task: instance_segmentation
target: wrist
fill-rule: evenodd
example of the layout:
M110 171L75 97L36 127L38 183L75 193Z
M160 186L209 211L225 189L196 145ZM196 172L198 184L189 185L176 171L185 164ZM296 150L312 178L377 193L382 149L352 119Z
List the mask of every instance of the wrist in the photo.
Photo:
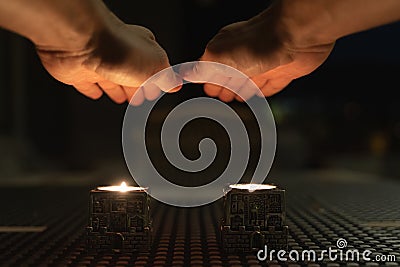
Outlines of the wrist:
M332 44L339 38L330 32L331 26L334 22L331 14L324 1L314 0L279 0L274 4L279 14L277 23L282 30L286 32L283 43L291 48L298 49L306 49L312 47L318 47Z
M119 24L123 23L113 15L105 6L101 1L87 1L85 5L73 6L65 7L66 11L60 12L54 12L56 17L53 19L58 21L53 25L49 25L49 28L42 35L40 30L38 35L36 31L33 31L31 36L26 36L33 41L39 51L50 51L72 53L85 53L86 51L93 50L98 42L98 36L101 34L112 31L112 28ZM48 24L48 19L44 21Z

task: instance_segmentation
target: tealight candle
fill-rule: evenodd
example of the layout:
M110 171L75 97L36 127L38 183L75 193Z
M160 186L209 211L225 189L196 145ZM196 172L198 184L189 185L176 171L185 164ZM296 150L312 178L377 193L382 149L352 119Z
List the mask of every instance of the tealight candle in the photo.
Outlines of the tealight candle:
M229 186L228 192L224 196L224 216L221 228L222 244L226 252L231 253L257 251L261 249L266 245L271 249L287 249L287 243L288 227L284 225L285 221L285 191L273 185L261 184L235 184Z
M106 250L113 250L130 252L148 249L150 247L151 231L151 223L149 209L150 200L147 193L147 188L130 186L123 182L117 186L103 186L90 191L89 214L89 221L87 240L88 249L97 251Z
M122 182L121 185L117 186L108 186L100 187L96 188L99 190L106 191L123 192L136 191L141 191L146 189L147 188L139 187L127 186L126 182Z

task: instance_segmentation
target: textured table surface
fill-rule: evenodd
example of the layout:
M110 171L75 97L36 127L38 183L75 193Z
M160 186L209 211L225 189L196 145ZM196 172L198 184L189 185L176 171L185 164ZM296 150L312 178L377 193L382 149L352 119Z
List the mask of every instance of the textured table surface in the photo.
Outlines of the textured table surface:
M321 250L336 246L337 239L344 238L347 242L347 248L368 249L373 251L373 255L396 255L397 262L347 262L343 261L301 262L281 262L275 261L261 262L257 259L256 254L232 255L225 254L221 249L219 222L222 217L222 201L199 208L177 208L153 201L152 206L153 228L153 242L150 250L139 254L124 254L111 252L99 254L87 253L85 249L85 228L88 218L88 187L0 187L0 266L266 266L346 266L397 266L400 262L400 185L390 182L383 183L348 181L344 183L327 179L322 182L310 182L313 177L293 179L289 182L282 182L280 186L286 189L287 201L287 224L289 228L289 248L301 251L307 249ZM17 226L21 226L22 232L8 232ZM40 226L35 228L26 228L26 226Z

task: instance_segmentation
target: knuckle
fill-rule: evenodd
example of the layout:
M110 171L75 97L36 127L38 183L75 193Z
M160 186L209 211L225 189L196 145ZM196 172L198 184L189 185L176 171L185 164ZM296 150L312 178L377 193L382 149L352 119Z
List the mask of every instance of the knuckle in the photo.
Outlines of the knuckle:
M147 28L142 26L138 26L145 36L152 40L155 40L155 36L153 32Z

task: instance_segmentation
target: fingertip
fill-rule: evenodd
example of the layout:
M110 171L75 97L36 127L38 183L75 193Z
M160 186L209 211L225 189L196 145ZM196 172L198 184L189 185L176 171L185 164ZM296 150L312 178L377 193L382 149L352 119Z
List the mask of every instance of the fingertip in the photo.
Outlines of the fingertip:
M112 99L114 103L115 102L117 104L122 104L128 100L125 98L121 99L123 98L120 99Z
M138 89L134 94L130 100L129 103L129 105L133 106L137 106L141 105L144 101L145 100L144 93L142 88L138 88Z
M235 93L228 89L224 88L223 88L221 92L218 97L219 97L220 100L224 102L228 103L233 101L235 97Z
M86 94L87 97L93 100L97 100L101 98L103 94L103 91L98 92L96 91L92 93L89 95L90 94Z
M217 97L220 93L222 89L222 87L220 86L208 83L205 83L203 87L206 94L211 97Z
M267 96L261 95L257 95L259 94L255 95L260 98L265 98Z
M97 84L87 83L83 84L73 85L74 88L79 92L89 98L93 100L96 100L100 98L103 94L103 92Z
M168 91L166 92L169 93L174 93L180 91L183 85L181 85L176 87L175 87L171 89Z
M262 91L261 90L260 88L258 91L257 89L256 95L259 97L264 97L264 95Z
M160 96L161 91L159 87L156 85L152 83L149 83L144 86L139 88L139 90L143 92L144 96L144 98L150 101L152 101L156 99Z
M115 103L120 104L124 103L127 99L125 93L119 90L117 91L106 91L105 89L105 92L111 100Z
M198 76L193 66L184 64L183 65L179 67L179 74L183 79L187 81L193 82L195 81L197 76Z
M233 101L233 99L224 97L218 97L222 102L229 103Z
M209 67L208 62L200 61L198 61L194 64L183 64L179 69L179 75L185 80L195 83L206 83L213 74L213 72Z
M131 99L134 95L135 93L138 89L138 87L123 86L123 89L125 93L127 100L128 104L129 103Z
M239 102L245 102L245 99L244 99L238 95L235 97L235 101L236 100Z
M153 80L152 79L152 83L156 84L160 90L164 91L165 92L169 92L178 88L182 87L183 83L183 80L174 72L172 68L168 68L170 69L166 69Z
M141 105L144 101L145 100L134 100L136 101L131 101L130 100L129 105L136 107Z

